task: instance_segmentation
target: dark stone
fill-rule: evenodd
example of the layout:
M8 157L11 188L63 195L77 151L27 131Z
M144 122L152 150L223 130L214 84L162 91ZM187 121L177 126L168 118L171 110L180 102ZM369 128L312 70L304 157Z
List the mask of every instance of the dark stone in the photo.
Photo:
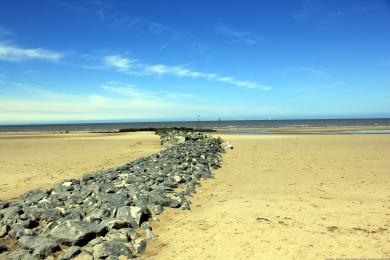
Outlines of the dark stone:
M94 258L100 259L105 258L112 256L124 256L129 258L133 258L132 252L131 251L129 247L122 243L117 241L111 241L109 242L105 242L94 247L94 252L93 254Z
M51 240L45 237L25 236L24 236L19 239L19 244L24 248L29 250L34 255L38 257L43 258L53 253L54 252L59 248L57 244Z
M88 222L76 220L69 220L64 222L60 223L56 226L49 232L49 236L53 237L55 239L60 243L77 245L81 246L87 244L91 240L97 236L95 235L102 233L104 227L95 223Z
M22 200L23 200L27 203L31 204L35 204L39 202L41 200L47 197L47 192L42 190L32 190L22 195Z
M45 220L50 221L55 221L60 219L61 217L62 219L62 214L60 210L56 208L51 208L53 209L47 209L44 211L42 216Z
M0 210L5 208L9 207L9 202L0 202Z
M132 245L135 251L135 252L139 254L144 252L146 248L147 244L146 240L142 239L136 239L132 241Z
M33 230L24 228L21 224L15 224L8 233L9 235L10 236L15 239L18 239L23 236L28 235L33 235L36 233Z

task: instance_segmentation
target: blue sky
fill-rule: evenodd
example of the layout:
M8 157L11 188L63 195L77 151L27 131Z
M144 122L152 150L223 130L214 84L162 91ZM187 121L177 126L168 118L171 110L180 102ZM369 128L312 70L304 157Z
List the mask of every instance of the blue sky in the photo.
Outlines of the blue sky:
M28 1L15 0L0 2L0 124L116 120L146 121L151 120L193 120L199 113L204 120L227 119L256 119L390 117L390 2L378 0L349 0L205 1L127 1L87 0L83 1L55 0Z

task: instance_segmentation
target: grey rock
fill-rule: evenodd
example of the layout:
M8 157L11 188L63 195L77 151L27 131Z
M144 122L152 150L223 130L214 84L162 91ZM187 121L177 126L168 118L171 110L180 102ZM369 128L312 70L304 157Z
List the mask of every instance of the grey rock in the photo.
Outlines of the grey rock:
M45 237L25 236L24 236L19 239L19 244L25 249L29 250L34 255L38 257L44 257L48 256L54 252L59 248L57 244L51 240Z
M9 207L9 202L0 202L0 210L5 208Z
M60 243L78 245L84 245L94 238L103 231L103 227L101 225L94 223L76 220L70 220L60 223L56 226L49 232L49 236L53 237L55 239Z
M21 224L17 224L12 227L12 229L8 232L9 236L10 236L15 239L18 239L23 236L28 235L33 235L36 233L33 230L24 228Z
M103 238L101 237L97 237L88 242L88 246L96 246L96 245L101 243L104 242Z
M132 227L139 227L140 223L141 223L141 219L143 215L142 209L139 207L125 206L118 208L116 215L117 218L124 219L128 220Z
M101 220L105 218L109 217L110 213L107 209L93 209L90 214L89 216L91 220Z
M23 249L19 249L19 250L13 252L9 254L4 257L4 260L38 260L39 258L30 254L27 250Z
M46 191L40 190L36 189L38 190L32 190L22 195L22 200L23 200L27 203L31 204L35 204L42 200L42 199L46 198L48 194L47 193Z
M135 232L135 230L131 228L124 228L120 229L114 229L110 231L106 234L104 238L106 241L110 241L114 240L122 242L129 242L132 238Z
M146 248L147 244L146 240L138 238L139 239L136 239L131 242L133 247L135 251L135 252L139 254L144 252Z
M68 248L64 251L64 252L60 257L61 260L67 260L72 259L77 255L80 253L81 253L81 248L77 246L72 246Z
M46 209L43 213L42 217L46 220L49 221L55 221L60 219L61 217L62 219L62 214L61 210L60 210L56 208L49 208L51 209Z
M146 229L145 232L146 238L150 240L154 240L156 237L154 233L151 229Z
M105 219L99 224L107 230L118 229L130 226L130 224L129 220L125 219L119 219L115 218L111 219Z
M3 225L0 229L0 238L1 238L7 235L9 230L10 229L8 225L6 224L7 225Z
M124 256L129 258L133 257L132 253L129 247L122 243L117 241L113 241L109 242L105 242L94 247L93 251L95 252L93 254L94 258L101 259L106 258L111 256L115 256L119 257L120 256Z

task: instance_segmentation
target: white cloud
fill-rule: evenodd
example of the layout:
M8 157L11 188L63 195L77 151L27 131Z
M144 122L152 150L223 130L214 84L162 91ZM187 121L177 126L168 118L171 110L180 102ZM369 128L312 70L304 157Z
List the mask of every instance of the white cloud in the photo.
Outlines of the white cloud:
M39 48L35 49L22 48L14 46L12 46L8 44L0 43L0 60L13 61L18 61L34 59L47 60L54 62L56 62L60 60L63 56L63 54L57 52L51 51L44 49Z
M241 31L235 30L225 25L219 25L215 27L216 32L222 35L229 36L238 37L242 37L247 36L252 34L251 32L247 31Z
M0 120L0 124L50 122L59 122L77 120L167 120L182 118L191 118L199 113L210 117L227 116L258 116L272 114L282 114L287 112L283 109L275 107L248 107L240 105L204 105L201 99L185 93L163 91L159 92L142 89L134 85L109 82L89 93L81 94L67 94L37 85L32 86L27 84L14 82L0 82Z
M214 73L206 73L192 70L182 66L172 66L161 64L152 64L154 65L140 63L136 60L131 60L125 57L120 56L116 55L111 55L104 57L104 63L108 66L116 69L121 72L141 74L153 74L161 76L164 75L172 75L178 77L184 77L197 78L220 82L226 83L232 85L239 87L253 89L257 88L262 90L267 91L271 89L271 87L260 84L256 82L239 80L234 78L235 77L220 76Z
M125 71L130 69L132 65L132 64L136 62L135 60L131 60L124 57L122 57L118 55L109 55L104 57L104 64L110 67L113 67L120 71Z

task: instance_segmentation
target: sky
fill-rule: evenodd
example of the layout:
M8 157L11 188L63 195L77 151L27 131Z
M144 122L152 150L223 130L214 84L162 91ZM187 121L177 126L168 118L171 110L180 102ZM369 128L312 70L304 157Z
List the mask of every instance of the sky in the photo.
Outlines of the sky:
M199 114L202 120L330 118L390 117L390 0L281 0L199 1L93 0L42 0L38 1L14 0L0 2L0 124L124 121L158 121L195 120Z

